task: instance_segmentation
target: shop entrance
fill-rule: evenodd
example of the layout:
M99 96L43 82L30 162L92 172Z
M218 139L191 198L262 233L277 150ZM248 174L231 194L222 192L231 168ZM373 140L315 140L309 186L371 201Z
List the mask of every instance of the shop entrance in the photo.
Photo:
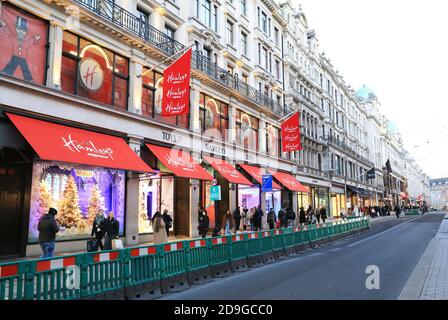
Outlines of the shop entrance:
M183 199L183 201L174 201L174 219L177 221L174 225L174 229L175 235L185 236L188 237L190 233L190 180L186 178L175 178L175 199Z
M24 192L25 188L25 173L30 171L29 166L23 165L13 165L2 163L0 163L0 256L20 255L23 243L22 231L23 227L23 214L24 210L23 205Z

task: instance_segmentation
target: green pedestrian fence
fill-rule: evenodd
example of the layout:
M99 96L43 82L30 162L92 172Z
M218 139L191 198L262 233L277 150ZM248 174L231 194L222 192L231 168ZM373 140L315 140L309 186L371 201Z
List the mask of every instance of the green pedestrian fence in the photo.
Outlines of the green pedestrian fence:
M244 271L248 270L248 262L247 258L248 248L247 234L238 234L233 236L232 235L232 240L230 244L231 252L231 264L232 272Z
M273 231L271 230L263 230L265 231L261 231L261 239L262 247L263 259L264 263L269 263L275 261L273 242Z
M161 270L161 285L162 293L176 292L184 290L189 288L187 276L187 263L186 252L183 242L176 242L172 243L168 243L163 245L163 252L161 256L160 266Z
M26 275L26 298L34 300L72 300L81 298L81 290L86 287L87 279L83 272L84 261L85 255L70 256L48 259L29 261L28 273Z
M126 250L117 250L115 251L109 251L98 253L87 253L82 255L83 261L81 267L81 284L82 296L92 298L93 296L98 299L124 299L124 291L119 289L124 288L124 267L126 256Z
M279 229L271 230L271 234L273 238L273 250L275 259L281 259L287 257L286 247L285 242L285 233L287 232L288 228L282 228L284 229Z
M0 300L15 300L32 299L32 295L26 296L25 285L27 280L26 276L30 275L29 267L29 263L25 262L14 262L12 263L6 263L0 265Z
M210 249L206 239L200 239L196 240L192 240L184 241L183 245L186 251L187 267L187 277L189 285L198 284L202 284L212 280L210 266Z
M296 253L295 246L296 245L295 240L295 232L296 228L288 228L284 229L284 240L286 253L287 255L291 255Z
M126 249L126 259L127 263L125 265L125 286L124 293L126 298L132 300L144 300L153 299L161 296L160 281L160 259L163 249L161 245L155 245L136 248Z
M223 277L227 276L231 274L231 263L230 265L231 257L230 248L231 236L223 236L221 237L217 237L206 239L209 243L210 257L210 265L213 278L214 277Z
M251 232L246 234L247 240L247 257L248 263L250 267L254 267L259 266L263 264L263 258L264 256L262 250L261 233L259 232Z

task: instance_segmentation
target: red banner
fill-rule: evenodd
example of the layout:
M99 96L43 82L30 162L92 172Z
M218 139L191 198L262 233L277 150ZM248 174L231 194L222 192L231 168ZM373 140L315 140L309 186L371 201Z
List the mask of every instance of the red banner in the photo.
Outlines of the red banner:
M282 152L298 151L302 149L300 138L300 114L298 111L281 125Z
M190 48L186 53L164 70L163 75L163 83L162 116L174 116L188 114L189 110L190 77L191 67L191 61L192 49Z

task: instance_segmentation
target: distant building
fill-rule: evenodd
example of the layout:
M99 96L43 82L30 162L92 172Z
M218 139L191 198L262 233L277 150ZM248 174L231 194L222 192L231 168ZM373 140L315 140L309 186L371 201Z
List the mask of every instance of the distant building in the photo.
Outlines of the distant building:
M431 203L431 207L438 209L443 209L444 207L448 207L448 177L444 178L434 179L430 180L430 185Z

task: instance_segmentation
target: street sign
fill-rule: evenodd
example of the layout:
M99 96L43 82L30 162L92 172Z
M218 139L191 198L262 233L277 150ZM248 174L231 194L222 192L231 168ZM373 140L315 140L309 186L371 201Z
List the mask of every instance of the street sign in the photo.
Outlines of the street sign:
M272 189L273 179L272 175L262 175L262 192L272 192Z
M211 186L210 189L210 200L213 201L217 201L221 200L221 186L217 185L219 186Z

